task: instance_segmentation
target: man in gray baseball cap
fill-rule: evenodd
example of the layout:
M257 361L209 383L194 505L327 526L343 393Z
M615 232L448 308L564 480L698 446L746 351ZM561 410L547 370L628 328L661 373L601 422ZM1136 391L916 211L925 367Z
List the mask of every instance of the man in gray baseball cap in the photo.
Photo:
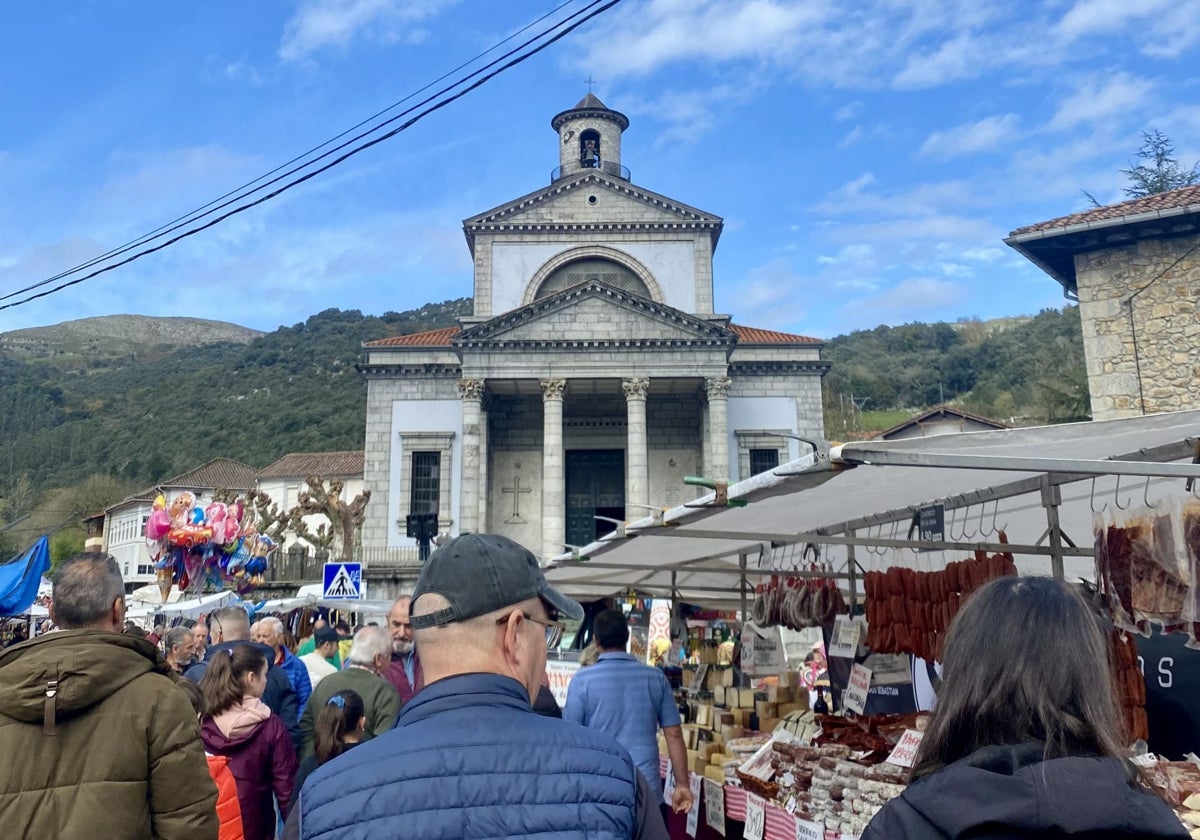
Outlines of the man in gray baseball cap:
M560 838L667 838L658 808L626 750L605 733L534 713L530 707L544 673L547 650L556 647L564 629L560 618L581 619L581 606L549 586L532 552L502 536L473 534L456 537L433 553L422 570L412 597L411 622L426 684L404 707L395 728L315 770L300 793L299 832L303 839L400 836L440 838L514 838L538 835Z

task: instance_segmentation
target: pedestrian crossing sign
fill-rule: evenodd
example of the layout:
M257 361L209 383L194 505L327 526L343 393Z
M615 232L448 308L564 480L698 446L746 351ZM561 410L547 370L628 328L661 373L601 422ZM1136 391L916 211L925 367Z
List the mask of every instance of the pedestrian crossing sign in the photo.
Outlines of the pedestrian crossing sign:
M333 600L356 600L364 597L364 590L362 578L362 563L340 562L333 562L324 564L323 591L323 598Z

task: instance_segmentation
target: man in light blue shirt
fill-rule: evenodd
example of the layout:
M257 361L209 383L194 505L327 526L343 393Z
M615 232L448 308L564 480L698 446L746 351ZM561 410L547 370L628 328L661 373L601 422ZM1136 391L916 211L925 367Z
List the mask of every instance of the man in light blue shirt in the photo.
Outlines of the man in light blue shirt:
M667 744L676 786L671 805L676 812L687 812L693 804L688 777L687 757L679 713L669 684L662 671L644 664L625 652L629 637L629 630L625 616L620 610L605 610L594 618L593 634L601 653L595 665L579 669L570 682L563 718L610 734L627 750L659 801L663 800L657 741L658 728L662 728Z

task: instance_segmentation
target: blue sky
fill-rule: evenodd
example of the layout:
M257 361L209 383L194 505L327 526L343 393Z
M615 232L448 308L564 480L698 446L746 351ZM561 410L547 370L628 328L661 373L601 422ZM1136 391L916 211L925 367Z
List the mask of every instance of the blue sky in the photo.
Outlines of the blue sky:
M989 0L893 0L840 4L819 0L626 0L559 43L400 134L279 198L164 251L40 301L0 312L0 331L102 314L191 315L271 330L331 307L378 313L471 294L471 264L460 221L548 184L558 146L548 121L584 96L589 75L601 100L630 117L621 155L636 184L721 216L727 221L715 261L717 308L744 324L827 337L880 324L1024 314L1063 304L1060 286L1001 242L1012 229L1086 208L1085 188L1103 202L1121 200L1126 168L1147 127L1166 132L1186 165L1200 158L1200 0L1054 0L1000 4ZM415 91L558 5L551 0L319 0L191 3L43 0L6 6L0 34L0 295L37 282L135 238L257 177ZM586 5L575 0L558 17Z

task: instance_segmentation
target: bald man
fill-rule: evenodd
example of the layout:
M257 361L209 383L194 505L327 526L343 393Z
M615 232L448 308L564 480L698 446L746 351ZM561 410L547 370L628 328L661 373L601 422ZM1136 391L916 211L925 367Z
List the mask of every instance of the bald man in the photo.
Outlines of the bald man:
M384 676L396 689L403 704L407 704L425 683L420 661L415 648L414 636L410 621L410 614L411 597L406 595L399 598L393 603L388 618L388 630L392 640L392 656Z

